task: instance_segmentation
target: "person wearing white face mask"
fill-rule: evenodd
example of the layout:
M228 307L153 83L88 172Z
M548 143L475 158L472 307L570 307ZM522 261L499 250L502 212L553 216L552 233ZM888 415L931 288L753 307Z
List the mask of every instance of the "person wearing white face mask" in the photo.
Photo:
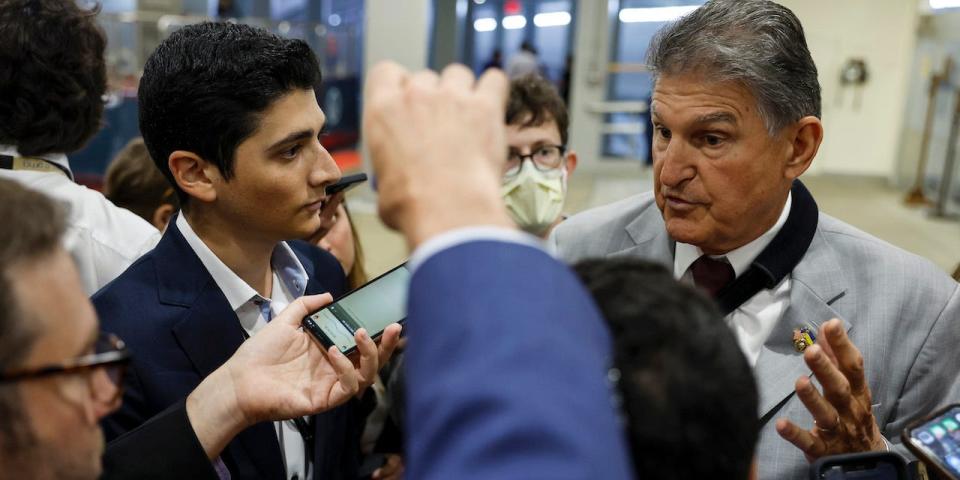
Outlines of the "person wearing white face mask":
M508 151L503 170L503 180L501 192L510 215L520 228L534 235L546 238L554 227L563 220L562 210L567 190L567 183L577 164L576 152L566 150L568 119L566 105L553 85L541 77L528 76L511 81L510 94L506 114Z

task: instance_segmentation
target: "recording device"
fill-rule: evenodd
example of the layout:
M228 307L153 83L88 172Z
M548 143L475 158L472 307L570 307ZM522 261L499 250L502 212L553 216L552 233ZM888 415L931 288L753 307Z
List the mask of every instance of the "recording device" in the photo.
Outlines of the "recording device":
M811 466L810 475L810 480L909 480L909 476L905 462L898 454L891 452L866 452L861 453L838 455L822 457Z
M337 182L326 187L326 194L330 196L340 192L345 192L357 186L368 179L367 175L364 172L355 174L344 176Z
M907 426L903 431L901 437L904 445L922 461L945 479L960 479L960 404L953 404L938 411L929 416Z
M348 293L337 301L327 306L303 320L303 327L327 348L334 345L345 355L349 355L358 349L353 335L359 328L365 328L370 337L376 340L380 337L387 326L393 323L404 324L406 317L406 305L410 274L404 263L360 287Z

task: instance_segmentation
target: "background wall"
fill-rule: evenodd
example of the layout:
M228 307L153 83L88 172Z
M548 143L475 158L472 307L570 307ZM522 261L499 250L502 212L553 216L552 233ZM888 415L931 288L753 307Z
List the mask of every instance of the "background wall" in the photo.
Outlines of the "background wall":
M825 126L825 139L818 156L811 168L811 173L830 173L881 176L893 179L898 160L899 146L906 107L906 99L916 40L915 35L918 18L918 3L907 0L777 0L797 14L804 26L811 52L818 67L823 94L823 118ZM870 79L863 89L859 109L853 106L855 92L853 87L840 87L841 66L852 56L866 59Z

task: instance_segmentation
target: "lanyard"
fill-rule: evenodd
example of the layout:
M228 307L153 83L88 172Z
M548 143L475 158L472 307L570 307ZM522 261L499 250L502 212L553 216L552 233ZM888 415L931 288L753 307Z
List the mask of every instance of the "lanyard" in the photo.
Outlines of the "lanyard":
M60 165L45 159L37 157L18 157L0 154L0 168L10 170L48 172L64 174L68 178L72 180L72 174L68 169Z

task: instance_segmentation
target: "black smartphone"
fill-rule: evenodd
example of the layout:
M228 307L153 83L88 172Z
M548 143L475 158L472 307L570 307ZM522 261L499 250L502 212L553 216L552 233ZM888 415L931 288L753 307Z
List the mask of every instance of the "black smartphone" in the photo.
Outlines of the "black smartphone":
M828 456L820 458L811 465L810 476L811 480L910 480L906 464L898 454L891 452L865 452L861 453Z
M930 468L946 479L960 479L960 404L953 404L941 409L926 417L907 426L903 431L901 437L905 446Z
M344 176L337 182L326 187L325 191L328 196L341 192L345 192L357 186L368 179L367 175L364 172L355 174Z
M406 317L406 305L410 274L404 263L345 295L338 300L304 319L303 326L327 348L335 345L344 355L350 355L356 350L355 333L359 328L365 328L370 337L376 340L380 337L387 326L393 323L404 324Z

